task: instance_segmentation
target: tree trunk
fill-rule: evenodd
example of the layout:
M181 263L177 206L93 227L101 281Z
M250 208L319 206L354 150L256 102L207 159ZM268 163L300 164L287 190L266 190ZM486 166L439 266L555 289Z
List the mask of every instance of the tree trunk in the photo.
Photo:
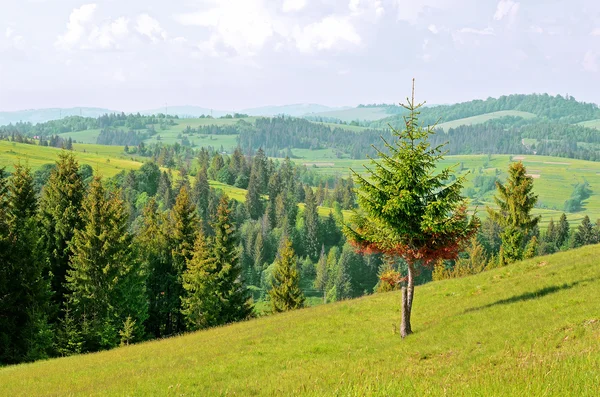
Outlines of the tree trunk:
M401 321L400 334L402 338L404 338L412 333L411 322L410 323L411 317L412 304L414 293L414 267L412 264L408 264L408 270L407 285L402 287L402 317Z

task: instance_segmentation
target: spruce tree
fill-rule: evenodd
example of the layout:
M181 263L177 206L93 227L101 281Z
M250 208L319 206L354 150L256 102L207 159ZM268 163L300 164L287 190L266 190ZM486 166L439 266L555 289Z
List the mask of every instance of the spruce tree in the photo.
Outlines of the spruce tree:
M311 187L307 187L306 189L304 215L304 230L305 252L311 259L316 260L319 254L320 240L320 221L317 208L316 199Z
M257 220L262 216L263 212L263 205L260 190L261 180L258 174L254 170L251 174L248 186L246 197L246 204L248 209L248 213L251 219Z
M46 357L50 349L52 336L48 324L48 318L50 291L47 281L44 277L44 261L38 250L38 241L37 202L33 178L29 168L16 163L14 172L10 178L8 187L4 178L0 175L0 230L0 244L4 246L0 268L0 275L3 280L0 284L0 363L15 363L21 361L29 361Z
M362 251L369 252L374 251L402 257L407 263L407 273L403 287L402 321L400 335L404 337L412 332L410 322L414 290L414 280L419 267L432 266L440 259L456 259L462 246L477 231L478 221L475 217L469 222L466 210L466 201L461 195L464 180L461 176L449 183L452 170L447 168L436 174L436 166L443 157L442 147L431 147L428 141L429 135L434 134L433 125L424 129L418 120L420 104L415 104L413 84L413 94L405 107L409 112L405 119L405 130L391 129L395 140L390 143L383 141L390 154L378 150L379 161L372 159L372 167L367 167L367 177L353 172L358 185L358 202L363 211L356 211L351 223L344 230L350 242Z
M593 225L590 220L589 216L585 215L581 223L575 233L573 240L573 246L574 248L592 244L598 243L597 235Z
M272 285L269 294L272 312L283 312L298 309L304 306L305 297L299 285L300 277L297 267L297 258L293 249L291 241L286 237L283 238L277 257L272 277Z
M526 237L534 228L540 220L540 216L532 216L531 212L537 201L538 196L533 193L533 178L527 175L524 165L520 162L510 163L508 172L509 176L505 184L496 181L498 195L494 197L498 210L487 208L491 219L501 225L504 229L502 233L502 242L503 254L502 261L510 263L523 258L524 248L527 243Z
M224 194L220 200L215 221L213 227L215 235L211 242L210 250L215 262L215 276L218 287L216 293L220 303L219 318L219 324L226 324L242 320L251 316L253 308L246 289L241 278L242 271L238 256L238 240L235 228L231 220L228 197Z
M188 330L196 330L215 326L220 324L220 302L218 298L217 283L216 261L212 256L207 243L207 239L202 232L199 232L195 241L193 257L187 262L187 268L183 275L183 287L185 291L185 295L181 297L182 303L182 313L185 317Z
M556 228L556 238L555 240L557 248L561 249L568 243L570 235L570 227L565 213L563 213L560 218L558 224Z
M170 311L172 322L172 328L170 332L175 333L181 332L185 330L185 321L181 314L181 304L180 297L184 296L183 281L183 275L186 269L187 263L193 256L194 248L194 244L199 228L199 222L196 213L195 207L191 200L188 190L186 186L182 186L175 204L170 212L169 239L169 245L171 249L172 265L175 277L174 283L168 291L171 295L169 300L176 306L172 307Z
M154 198L150 198L142 213L142 221L140 229L135 238L135 242L141 263L147 275L146 284L146 291L148 299L148 318L145 325L146 330L155 337L163 337L172 334L174 316L179 306L179 296L174 292L177 281L177 275L172 266L172 258L168 240L169 226L163 214L159 213L158 206Z
M132 237L127 230L128 222L123 203L116 192L108 196L99 177L95 177L82 204L82 214L83 226L76 230L72 242L73 255L71 259L71 268L67 275L67 283L69 303L75 317L80 324L89 321L89 329L82 331L84 342L83 351L93 351L117 346L119 342L119 331L123 329L123 324L130 315L136 323L135 339L141 339L144 333L142 325L147 315L147 304L145 294L145 281L142 271L132 248Z
M322 247L320 255L316 268L316 276L314 282L314 288L322 292L323 294L323 303L327 303L326 294L329 281L329 274L327 266L327 258L325 254L325 249L323 245Z
M205 223L205 227L208 223L208 211L210 192L210 186L208 180L206 169L202 167L196 175L194 184L192 188L192 199L196 207L197 212L199 217Z
M79 167L73 153L64 151L59 154L56 167L52 172L47 184L43 188L40 201L41 242L43 251L49 267L51 288L54 293L52 299L57 309L61 309L65 301L66 272L70 267L70 262L72 255L72 248L70 244L75 230L81 227L82 223L80 213L83 198L85 194L85 188L81 176L78 171ZM54 318L60 316L60 312L56 310Z

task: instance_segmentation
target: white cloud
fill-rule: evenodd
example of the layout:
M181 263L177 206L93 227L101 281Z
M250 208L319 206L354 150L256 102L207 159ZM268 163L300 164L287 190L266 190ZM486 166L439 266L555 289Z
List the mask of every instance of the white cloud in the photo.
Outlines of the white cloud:
M350 0L348 6L349 9L352 16L361 16L367 13L373 13L377 19L384 15L385 11L381 0Z
M166 40L167 34L158 21L147 14L142 14L137 17L136 26L136 31L140 34L149 38L152 42L156 42L162 40Z
M590 50L588 50L585 54L582 63L584 70L591 72L597 72L600 68L598 61L599 56L600 58L600 54L594 51Z
M86 32L85 26L92 18L97 7L96 4L86 4L78 8L72 10L67 25L67 29L64 34L59 36L55 44L58 48L65 49L70 49L76 45L82 39Z
M200 48L218 53L216 47L220 44L233 49L239 54L246 55L255 55L265 44L268 39L274 35L274 28L271 15L261 0L231 0L233 1L221 2L215 1L212 8L196 12L177 15L176 19L180 24L188 26L197 26L211 28L212 33L209 39L200 44Z
M11 38L12 34L13 36L14 30L12 28L8 27L7 26L5 33L5 37L7 38Z
M84 44L84 48L87 45L92 48L98 48L107 49L117 47L119 41L127 36L129 32L129 20L123 16L114 21L106 23L100 26L93 26L88 39L88 44Z
M284 0L283 4L282 5L282 10L284 13L300 11L306 7L307 1L305 0Z
M544 29L539 26L535 25L531 25L529 31L535 33L540 34L544 33Z
M502 0L498 3L496 11L494 15L494 19L499 21L508 16L511 20L515 17L519 10L520 5L521 4L512 0Z
M600 36L600 28L596 28L590 32L590 35L595 36Z
M393 3L396 7L398 11L397 19L399 20L408 22L412 24L416 24L420 17L428 10L445 10L456 6L456 0L393 0Z
M462 28L457 31L460 33L472 34L483 35L492 35L495 33L494 32L493 28L489 27L488 27L484 29L477 29L466 27L467 28Z
M430 24L428 27L428 29L431 33L436 34L440 31L438 29L435 24Z
M318 22L313 23L301 29L297 29L294 35L295 42L298 49L303 52L312 52L316 50L327 50L341 48L348 45L357 45L361 44L361 38L356 31L352 23L346 18L333 16L329 16Z

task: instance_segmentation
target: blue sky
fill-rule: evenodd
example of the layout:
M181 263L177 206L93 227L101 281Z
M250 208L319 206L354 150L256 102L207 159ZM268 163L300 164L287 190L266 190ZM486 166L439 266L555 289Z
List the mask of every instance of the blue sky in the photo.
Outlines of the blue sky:
M92 2L69 0L1 0L0 5L0 111L47 107L94 106L130 111L170 105L193 105L231 110L257 106L312 102L333 106L375 102L399 102L409 93L411 77L417 78L417 97L432 103L449 103L505 94L540 92L569 94L580 100L600 103L600 2L591 0L550 1L526 0L245 0L99 0Z

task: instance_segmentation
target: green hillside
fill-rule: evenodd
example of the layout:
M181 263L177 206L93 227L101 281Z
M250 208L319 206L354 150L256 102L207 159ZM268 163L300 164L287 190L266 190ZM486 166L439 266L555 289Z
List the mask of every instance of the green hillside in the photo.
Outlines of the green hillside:
M400 295L395 291L263 318L165 340L145 343L111 351L46 361L0 369L0 395L21 396L50 395L379 395L461 395L486 396L565 395L594 396L600 394L600 314L597 309L600 287L600 267L597 263L598 245L531 260L465 278L430 283L416 288L413 315L413 335L402 341L394 330L399 321Z
M507 116L520 117L527 119L533 118L537 116L533 113L518 111L498 111L475 116L469 117L451 121L438 124L437 127L446 131L451 128L455 128L462 125L472 125L485 123L487 121Z
M342 110L330 111L310 114L311 117L319 117L332 118L348 122L356 120L367 121L373 121L383 119L389 117L390 115L387 111L388 107L358 107Z
M595 120L590 120L578 123L578 125L580 125L584 127L593 128L600 130L600 119L593 119Z

